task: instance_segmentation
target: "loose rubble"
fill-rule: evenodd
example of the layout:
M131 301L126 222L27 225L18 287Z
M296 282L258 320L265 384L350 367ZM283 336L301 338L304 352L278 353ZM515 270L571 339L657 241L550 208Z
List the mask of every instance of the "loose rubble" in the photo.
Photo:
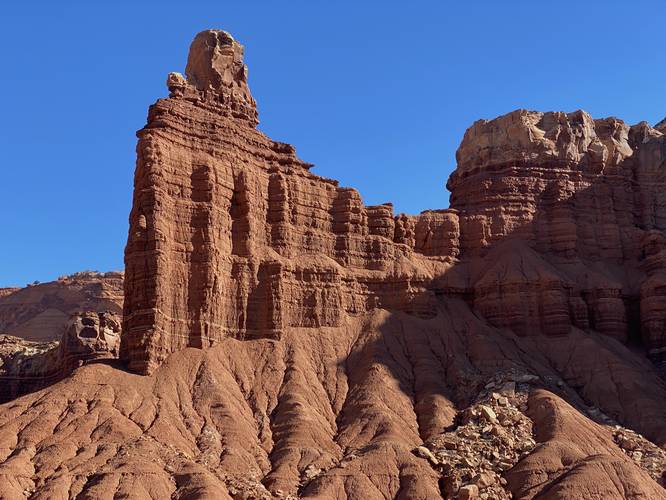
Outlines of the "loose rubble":
M441 475L440 484L442 495L446 498L473 499L507 499L512 498L502 474L530 452L537 445L532 436L532 422L525 414L531 384L540 381L539 377L528 374L502 373L489 382L473 404L460 413L458 427L450 432L445 432L414 450L416 455L427 459Z
M613 431L613 437L615 441L625 454L634 460L634 462L647 472L652 478L662 486L666 488L666 452L639 434L629 429L616 425Z

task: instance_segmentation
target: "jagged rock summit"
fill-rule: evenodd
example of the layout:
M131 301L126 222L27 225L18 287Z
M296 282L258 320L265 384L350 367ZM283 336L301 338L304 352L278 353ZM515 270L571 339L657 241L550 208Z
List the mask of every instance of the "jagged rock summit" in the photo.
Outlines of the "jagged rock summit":
M168 76L169 97L155 102L139 135L134 194L125 258L124 305L120 354L129 372L110 364L85 365L55 385L0 406L0 496L8 498L320 498L352 499L419 498L516 498L581 499L664 498L666 386L658 371L664 365L666 306L666 203L663 198L666 140L660 131L643 123L631 127L614 118L595 120L585 113L540 113L522 110L473 125L464 136L450 180L451 208L413 215L394 214L392 204L365 207L358 192L314 174L289 145L272 140L257 130L257 108L248 90L241 46L227 33L210 30L197 35L191 47L186 74Z
M170 73L167 78L167 86L171 92L179 94L186 93L191 87L204 94L215 95L218 100L226 103L256 125L258 122L256 110L256 103L252 96L248 86L248 70L243 61L244 49L229 33L219 30L205 30L196 36L191 45L185 72L186 78L176 72Z

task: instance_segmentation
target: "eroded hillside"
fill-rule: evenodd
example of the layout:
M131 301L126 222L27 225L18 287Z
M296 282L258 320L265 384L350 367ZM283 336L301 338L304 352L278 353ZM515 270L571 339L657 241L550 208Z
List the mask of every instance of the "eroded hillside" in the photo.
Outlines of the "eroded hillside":
M393 205L365 206L357 192L314 174L291 146L271 140L256 129L258 114L248 86L242 46L224 31L204 31L192 43L185 76L172 72L167 81L171 96L155 102L139 135L133 205L125 257L124 314L119 360L89 363L58 383L0 406L0 496L7 498L406 498L665 498L666 384L659 374L664 369L666 302L666 203L662 195L666 137L645 123L630 126L615 118L595 120L586 113L542 113L519 110L496 119L478 121L465 133L449 183L452 207L411 216L393 213Z

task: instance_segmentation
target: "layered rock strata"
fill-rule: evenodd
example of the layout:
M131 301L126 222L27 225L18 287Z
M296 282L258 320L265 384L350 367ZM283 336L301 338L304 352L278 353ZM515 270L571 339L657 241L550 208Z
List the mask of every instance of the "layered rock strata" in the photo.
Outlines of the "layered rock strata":
M134 197L126 254L125 307L123 355L132 370L149 374L171 353L188 346L207 347L230 335L235 338L280 338L287 327L339 327L342 314L359 314L377 307L407 310L428 316L433 310L426 284L435 272L458 254L458 220L454 211L431 211L418 216L394 216L392 204L365 207L358 192L310 173L310 165L298 159L292 146L269 139L256 129L257 113L247 85L247 72L242 62L243 47L224 32L208 31L199 34L192 43L185 78L171 73L167 82L172 95L151 106L146 127L140 131Z
M0 334L15 336L29 341L42 342L59 341L63 330L69 321L72 315L80 311L109 311L120 315L122 312L124 276L122 272L109 272L103 273L88 271L60 277L55 282L35 283L23 288L0 289Z
M119 353L121 320L117 315L111 312L85 312L74 314L61 332L60 341L42 342L28 341L20 338L6 335L0 336L0 403L8 401L26 393L35 391L59 381L69 375L76 368L90 361L117 358Z
M287 329L280 341L223 339L211 349L185 349L170 356L151 376L135 375L106 364L87 364L58 384L0 406L0 497L37 499L96 498L292 498L384 499L389 498L454 498L472 488L495 497L573 499L666 498L666 492L650 477L662 472L627 455L614 439L615 425L596 418L599 409L662 446L666 443L666 387L643 356L631 352L608 336L577 331L565 337L519 337L489 326L460 299L445 299L431 319L377 309L365 315L348 316L341 327ZM427 446L438 462L414 451ZM489 419L481 405L491 408L497 420ZM514 396L505 384L515 382Z
M644 122L631 127L616 118L593 120L586 112L542 113L519 110L491 121L481 120L468 129L457 153L458 165L448 181L452 207L411 216L394 214L392 204L365 207L358 192L311 173L311 165L298 159L292 146L273 141L257 130L257 109L248 87L242 46L225 32L205 31L192 43L185 77L171 73L167 83L172 94L151 107L147 125L140 131L134 197L126 255L124 358L135 372L150 373L171 353L185 347L207 347L226 337L279 339L287 328L336 327L345 314L362 314L376 308L399 310L427 317L434 315L435 296L462 296L491 324L524 335L567 335L575 328L598 331L622 342L642 343L656 362L663 362L665 306L660 290L663 274L654 239L666 230L666 199L662 195L666 138Z

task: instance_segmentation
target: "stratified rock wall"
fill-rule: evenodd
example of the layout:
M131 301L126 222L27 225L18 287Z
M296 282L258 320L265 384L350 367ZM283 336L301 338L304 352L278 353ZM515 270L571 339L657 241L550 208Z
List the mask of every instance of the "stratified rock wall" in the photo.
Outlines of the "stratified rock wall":
M492 261L474 285L474 305L496 326L508 327L520 335L549 334L566 334L572 326L585 329L590 328L623 341L642 328L643 340L653 358L660 360L664 337L663 328L666 311L661 305L657 283L661 283L663 266L652 257L646 238L651 231L661 235L666 228L663 179L666 139L660 132L643 123L631 127L614 118L594 120L585 112L566 113L541 113L519 110L491 121L479 120L467 131L457 154L458 167L448 180L452 206L460 215L462 255L470 259L487 258ZM513 240L511 252L504 252L507 240ZM652 277L642 285L647 270ZM635 307L640 301L640 314Z
M167 81L172 94L151 107L146 127L140 131L134 197L126 255L125 319L122 355L136 372L149 372L170 353L188 346L206 347L228 335L238 338L279 338L286 327L338 326L341 312L360 313L376 307L409 310L425 315L432 314L425 285L435 270L458 254L458 219L455 211L437 211L395 218L391 204L365 207L357 190L339 187L337 182L309 173L310 165L298 159L292 146L271 140L256 129L257 115L247 84L241 46L224 32L207 31L198 35L191 47L186 79L173 73ZM438 260L424 265L425 256L437 256Z
M15 336L29 341L46 342L59 340L72 314L81 311L109 311L121 316L123 304L123 286L124 276L122 272L108 272L104 273L85 271L61 277L51 282L35 283L22 288L8 288L0 289L0 334Z
M0 341L0 399L45 387L0 406L0 498L334 498L338 499L433 498L665 499L666 383L644 354L663 363L666 346L666 242L663 207L664 135L644 123L630 127L616 119L594 120L582 111L568 114L519 111L471 126L460 147L457 168L450 178L451 209L395 215L391 203L365 207L358 192L312 174L290 145L275 142L256 130L257 111L247 83L242 47L223 31L205 31L193 41L185 77L173 72L166 81L172 95L151 107L146 127L140 131L134 197L126 255L124 326L120 349L134 374L112 363L78 363L117 353L118 325L111 316L91 312L73 317L59 346L43 351L14 337ZM20 321L19 292L0 290L0 311Z
M666 272L654 249L646 249L647 235L666 231L666 201L663 178L666 138L644 122L632 127L615 118L596 120L583 111L542 113L519 110L490 121L477 121L466 133L457 154L458 166L449 179L451 209L426 211L416 216L394 214L391 203L365 207L358 192L313 174L290 145L273 141L257 130L257 107L249 91L242 46L225 32L208 31L198 34L191 46L186 77L172 72L167 81L171 94L151 107L146 127L140 131L134 197L126 255L125 310L122 356L137 373L149 373L171 353L186 347L207 347L226 337L280 339L287 328L336 327L344 314L362 314L378 307L433 317L437 295L463 298L494 327L508 328L519 336L563 336L575 329L595 330L622 342L643 342L653 359L660 362L665 345L666 295L661 286Z

